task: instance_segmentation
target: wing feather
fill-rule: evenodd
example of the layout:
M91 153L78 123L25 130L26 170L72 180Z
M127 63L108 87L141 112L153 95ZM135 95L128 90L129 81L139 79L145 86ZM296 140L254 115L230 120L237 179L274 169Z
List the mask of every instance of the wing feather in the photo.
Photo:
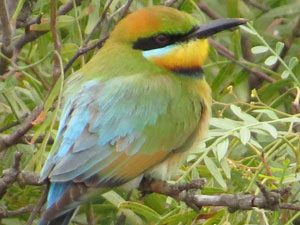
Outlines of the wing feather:
M107 185L112 186L121 184L134 178L166 158L169 153L182 145L197 126L200 116L200 109L192 105L195 99L190 100L183 93L180 82L165 76L146 77L139 75L120 77L103 82L97 81L88 81L77 93L72 95L73 101L69 100L63 111L57 139L58 144L54 145L57 149L48 160L43 171L42 177L48 176L54 182L84 182L95 186ZM184 116L180 113L188 111Z

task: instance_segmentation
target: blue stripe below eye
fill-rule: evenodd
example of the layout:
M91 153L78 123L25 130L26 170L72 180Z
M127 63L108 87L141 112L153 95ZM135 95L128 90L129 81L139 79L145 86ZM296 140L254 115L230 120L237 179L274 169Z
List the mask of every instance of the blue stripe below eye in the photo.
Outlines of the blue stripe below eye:
M175 48L175 45L168 45L168 46L161 48L154 49L143 51L143 55L145 58L149 58L153 57L162 56L168 53Z

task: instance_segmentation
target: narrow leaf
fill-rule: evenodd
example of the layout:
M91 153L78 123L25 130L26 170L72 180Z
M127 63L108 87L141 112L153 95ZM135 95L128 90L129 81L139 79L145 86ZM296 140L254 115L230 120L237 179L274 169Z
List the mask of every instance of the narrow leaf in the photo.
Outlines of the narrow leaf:
M300 118L296 117L289 117L281 119L281 122L289 122L300 123Z
M274 120L278 119L278 117L274 111L266 109L256 109L258 110L253 110L253 112L262 113L266 114L268 117Z
M227 186L219 170L215 164L209 157L205 156L204 158L204 162L207 168L210 172L211 174L215 179L221 186L222 188L226 189L227 187Z
M251 135L251 134L250 130L248 128L244 127L242 127L240 131L240 137L241 141L245 146L246 144L250 139Z
M231 169L226 160L227 159L223 159L220 163L223 170L225 174L228 179L231 179Z
M225 119L217 118L211 118L210 121L210 125L223 129L230 130L228 129L233 129L238 127L241 126L241 123L238 122L230 119L224 118Z
M258 120L252 116L246 113L242 112L241 108L235 105L231 104L230 107L233 113L241 119L246 122L251 123L249 124L254 123L258 123Z
M221 161L224 157L226 154L228 150L229 143L229 139L227 138L225 139L219 143L218 143L216 147L218 160Z
M131 210L136 213L145 217L151 221L159 221L161 218L159 214L157 212L150 208L145 205L135 202L131 202L128 201L120 203L118 208L121 209L127 209Z
M258 128L267 132L274 138L276 139L278 135L278 133L276 129L273 125L267 124L261 124L257 126L254 127L257 128Z

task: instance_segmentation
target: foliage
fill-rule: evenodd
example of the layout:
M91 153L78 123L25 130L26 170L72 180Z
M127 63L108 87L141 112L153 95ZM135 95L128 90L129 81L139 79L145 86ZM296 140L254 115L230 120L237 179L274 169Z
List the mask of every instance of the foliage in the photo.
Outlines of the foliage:
M259 181L271 189L291 186L292 193L287 202L299 201L300 159L299 114L300 78L299 50L300 46L299 30L293 35L293 28L299 19L300 1L271 0L255 1L264 5L264 9L253 6L253 1L231 0L205 0L200 2L206 4L209 9L221 17L240 17L249 19L249 24L236 31L228 31L215 35L213 39L233 51L235 62L217 53L217 49L211 48L209 58L203 68L206 79L211 86L214 100L210 130L205 140L197 145L193 154L188 157L188 161L180 170L173 182L182 182L205 176L208 182L205 188L198 192L203 194L240 193L248 192L254 194L260 191L254 181ZM18 70L0 81L0 127L4 127L16 121L22 122L25 115L30 113L36 107L45 103L45 118L39 118L35 125L26 135L31 141L12 146L1 154L0 169L3 170L12 166L13 156L16 151L23 152L21 168L39 173L51 147L47 142L55 137L59 121L59 106L63 82L62 76L53 87L53 57L58 54L54 47L52 36L49 32L24 46L18 56L17 64ZM230 213L224 208L216 207L203 207L199 212L195 212L184 204L159 194L151 194L142 198L138 191L133 191L130 201L126 201L128 192L122 190L112 190L98 198L92 207L83 205L74 220L85 223L87 218L94 212L96 224L115 224L122 212L126 215L126 224L269 224L278 225L298 223L300 213L284 210L273 212L261 210L241 211ZM64 66L78 50L101 16L109 1L86 0L66 15L60 16L57 22L61 45L61 53L59 57ZM24 186L14 183L0 202L10 211L29 205L36 204L42 194L44 187ZM34 24L29 28L34 31L49 31L50 9L50 1L41 0L34 3L32 16L36 17L43 12L41 24ZM200 19L210 19L201 9L201 4L193 0L176 1L173 6L192 14ZM88 45L95 43L114 27L120 15L111 18L110 23L103 23ZM90 59L96 50L92 50L77 59L66 73L65 78L78 69ZM2 223L8 225L25 224L30 214L22 214L17 216L2 219ZM135 0L130 7L130 11L161 3L161 0ZM125 4L126 0L114 0L109 7L108 16L112 14ZM1 136L9 135L19 127L15 126L4 131ZM263 72L268 78L258 77L253 73L253 69ZM25 33L24 29L16 29L15 40ZM62 6L68 1L60 0L57 5ZM287 54L282 54L286 49L285 43L289 44ZM42 142L37 140L43 134ZM8 69L14 68L12 63Z

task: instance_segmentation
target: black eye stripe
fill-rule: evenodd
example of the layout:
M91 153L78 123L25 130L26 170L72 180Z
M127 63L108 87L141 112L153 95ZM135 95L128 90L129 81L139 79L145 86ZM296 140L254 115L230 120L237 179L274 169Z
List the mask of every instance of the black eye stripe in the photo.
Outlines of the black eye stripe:
M135 41L133 45L134 50L135 49L144 50L148 50L160 48L164 47L168 45L173 44L177 42L182 42L186 40L183 38L187 36L194 31L194 28L192 28L189 32L182 34L164 34L166 33L157 34L153 36L144 38L140 38ZM169 39L167 43L159 43L156 41L156 37L160 36L158 35L162 35Z

